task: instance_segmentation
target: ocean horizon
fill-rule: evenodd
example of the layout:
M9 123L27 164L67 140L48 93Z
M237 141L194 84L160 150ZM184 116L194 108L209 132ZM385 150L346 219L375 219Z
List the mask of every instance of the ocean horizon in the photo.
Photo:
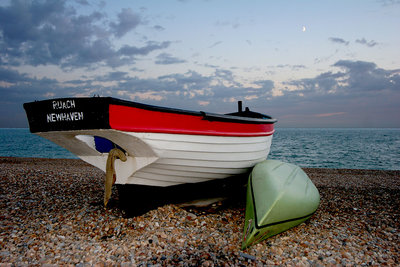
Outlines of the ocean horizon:
M277 127L273 139L270 153L267 159L273 159L295 164L303 168L361 169L394 170L400 170L400 128L283 128ZM76 159L76 156L67 150L41 137L31 133L28 128L0 128L0 156L5 157L55 158Z

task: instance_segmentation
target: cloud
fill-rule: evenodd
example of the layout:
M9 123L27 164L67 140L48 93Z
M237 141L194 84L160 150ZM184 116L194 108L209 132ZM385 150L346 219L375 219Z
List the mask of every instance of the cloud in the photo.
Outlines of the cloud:
M2 96L0 112L7 115L0 117L0 127L26 126L26 118L22 109L22 102L45 99L49 97L91 96L95 94L139 101L150 104L193 110L203 110L220 113L228 113L236 110L236 101L241 100L252 110L272 115L279 119L279 126L329 126L370 127L373 120L376 126L400 127L400 120L398 116L400 97L400 70L390 70L379 68L374 62L339 60L332 67L332 71L323 72L313 78L285 81L287 88L280 88L280 84L264 79L255 80L250 85L241 83L231 70L215 69L213 73L203 74L193 70L182 73L175 73L154 78L141 78L124 71L113 71L100 75L62 82L55 79L43 78L36 78L9 68L0 67L0 92ZM281 94L273 94L278 88Z
M173 74L161 76L157 79L163 86L163 90L168 91L173 91L179 95L193 95L193 92L200 90L206 90L210 87L213 80L214 80L214 76L206 76L199 73L195 71L189 71L183 74Z
M152 41L148 41L145 46L139 47L129 45L125 45L121 47L118 51L116 51L108 56L105 57L108 66L113 67L113 68L125 65L130 65L134 64L137 57L140 56L144 56L149 54L153 51L162 50L170 46L170 41L165 41L161 43L156 42Z
M368 41L364 38L360 39L357 39L356 42L357 43L368 46L369 47L373 47L379 44L373 40L369 41Z
M118 22L112 22L110 23L110 27L113 32L115 32L115 36L119 38L123 36L130 31L135 28L140 24L141 20L140 16L132 11L130 8L124 8L118 15Z
M59 82L55 79L44 78L40 79L30 77L27 75L14 70L7 69L0 66L0 92L2 96L2 99L0 99L0 103L4 103L8 102L13 103L20 103L23 101L38 99L39 96L43 97L46 93L51 92L57 92L57 88L59 88Z
M342 44L347 46L348 44L349 46L349 41L345 41L344 39L335 37L330 37L329 40L334 43Z
M301 69L305 69L307 67L304 65L299 65L301 64L296 65L286 64L280 64L275 67L280 68L288 68L294 71Z
M172 54L166 53L160 53L156 58L156 59L155 63L161 65L167 65L174 64L185 63L186 61L187 60L180 59L171 55Z
M322 127L400 127L400 118L398 117L400 97L400 69L389 70L380 68L373 62L342 60L338 60L332 67L337 68L337 71L330 71L322 73L312 78L287 81L288 89L282 91L282 95L276 96L272 102L276 116L284 118L281 122L283 126L288 125L302 127L307 127L315 125ZM315 116L315 114L322 114L322 116Z
M161 43L150 41L143 47L140 47L125 45L120 49L119 48L118 52L120 55L129 56L143 55L147 55L152 52L156 50L160 50L169 47L170 43L171 42L166 41Z
M236 29L240 27L240 23L236 21L232 22L234 21L222 21L218 20L213 24L219 27L227 27L225 26L232 27L234 29Z
M165 29L163 26L159 25L155 25L153 28L158 31L164 31Z
M379 0L382 4L384 6L398 5L400 4L400 0Z
M1 67L0 68L0 81L4 83L2 84L12 84L29 80L29 79L26 74L21 74L17 71Z
M90 5L88 1L86 0L75 0L76 2L84 6L89 6Z
M155 79L143 79L136 77L130 77L124 72L113 72L108 79L120 80L113 90L121 90L129 92L138 92L142 93L151 92L162 97L162 104L174 106L179 105L184 108L193 109L201 108L198 104L209 102L208 108L217 112L228 109L229 103L238 100L244 100L252 107L257 107L268 113L269 111L265 107L267 101L269 107L283 113L298 108L309 110L310 116L314 114L332 114L318 117L333 117L341 112L352 113L349 109L354 108L358 105L369 105L373 107L379 104L384 106L388 95L394 96L391 100L394 104L396 99L400 94L400 70L386 70L378 67L375 63L360 61L339 60L333 66L337 71L324 72L312 78L287 81L283 84L289 88L280 88L282 94L274 94L274 90L278 89L279 85L270 80L254 80L251 85L245 85L239 82L232 71L223 69L217 69L208 76L195 71L191 71L160 76ZM152 104L161 104L153 101Z
M221 44L222 42L223 41L218 41L209 46L209 48L213 48Z
M355 92L361 92L365 93L370 92L380 92L385 90L394 91L400 91L400 70L387 70L380 68L378 68L376 64L372 62L356 61L345 60L341 60L337 62L332 66L338 67L344 70L343 75L343 79L339 82L344 85L341 87L348 92L350 91Z
M112 21L105 13L94 11L89 14L79 14L76 7L68 5L66 1L55 0L53 1L11 1L8 6L0 6L0 64L12 66L30 65L34 66L45 65L57 65L66 69L77 67L95 68L101 66L116 67L134 63L137 56L146 55L153 51L165 49L171 43L164 42L147 41L146 46L138 47L124 44L120 49L115 47L113 38L121 38L129 32L142 24L141 17L130 9L123 9L118 13L116 21Z
M101 79L103 81L119 81L124 80L128 78L129 78L128 73L129 72L116 71L115 72L111 72L106 75L106 76L98 78Z
M296 88L298 93L314 95L347 95L374 94L386 90L391 91L400 91L400 70L387 70L379 68L375 63L362 61L338 60L333 66L341 69L341 71L333 72L328 72L322 73L313 78L302 79L286 82L286 84Z
M345 112L336 112L332 113L325 113L313 115L316 117L329 117L341 115L345 115L347 113Z

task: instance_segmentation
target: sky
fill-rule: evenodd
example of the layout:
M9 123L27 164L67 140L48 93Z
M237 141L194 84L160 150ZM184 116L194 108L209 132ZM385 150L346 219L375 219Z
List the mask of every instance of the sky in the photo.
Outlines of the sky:
M59 97L108 96L149 104L198 111L225 113L236 111L238 99L252 110L270 115L278 119L277 127L400 127L400 0L275 1L253 0L137 0L133 1L55 0L18 1L0 0L0 128L29 127L22 103Z

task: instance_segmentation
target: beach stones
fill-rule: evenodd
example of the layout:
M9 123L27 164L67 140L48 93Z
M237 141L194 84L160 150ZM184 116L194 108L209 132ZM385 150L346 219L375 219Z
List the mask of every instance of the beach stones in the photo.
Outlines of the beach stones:
M139 216L128 218L118 206L118 192L114 189L115 204L106 210L102 206L104 173L78 160L52 160L44 159L0 158L0 263L12 263L17 265L68 264L88 264L96 266L115 265L181 265L185 266L292 265L317 266L336 265L399 265L400 254L398 246L400 242L398 208L400 204L400 171L377 171L310 169L304 169L320 192L321 202L317 211L309 221L290 230L272 237L243 251L240 248L244 223L244 201L232 203L211 211L181 208L176 205L162 205Z

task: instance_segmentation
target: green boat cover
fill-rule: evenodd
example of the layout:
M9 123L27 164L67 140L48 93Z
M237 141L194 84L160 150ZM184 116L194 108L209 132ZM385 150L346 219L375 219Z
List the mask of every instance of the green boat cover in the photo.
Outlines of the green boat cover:
M295 165L274 160L265 160L254 167L249 177L247 191L247 197L244 232L242 250L267 238L282 232L303 222L312 216L318 207L320 198L318 190L303 170L299 167Z

